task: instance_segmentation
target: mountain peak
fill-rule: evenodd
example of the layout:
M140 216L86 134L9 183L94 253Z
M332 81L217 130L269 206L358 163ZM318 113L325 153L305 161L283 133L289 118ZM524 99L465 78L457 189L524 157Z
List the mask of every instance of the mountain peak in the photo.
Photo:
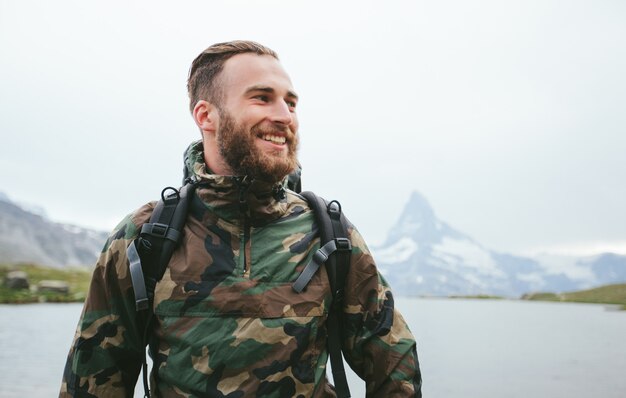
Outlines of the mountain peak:
M401 219L409 218L413 221L422 223L426 222L428 223L436 220L435 214L433 208L425 197L417 191L413 191L410 196L409 200L403 211Z
M433 209L426 198L417 191L413 191L408 202L405 206L398 221L388 237L388 242L397 240L403 237L410 237L419 241L423 241L429 237L437 236L438 226L439 223L436 217Z

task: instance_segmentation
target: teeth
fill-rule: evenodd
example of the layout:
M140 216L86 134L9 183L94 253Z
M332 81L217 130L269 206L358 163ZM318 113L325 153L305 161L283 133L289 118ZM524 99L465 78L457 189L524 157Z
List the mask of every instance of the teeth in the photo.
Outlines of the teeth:
M278 136L267 134L262 137L262 138L267 141L269 141L280 144L284 144L286 140L285 137L281 136Z

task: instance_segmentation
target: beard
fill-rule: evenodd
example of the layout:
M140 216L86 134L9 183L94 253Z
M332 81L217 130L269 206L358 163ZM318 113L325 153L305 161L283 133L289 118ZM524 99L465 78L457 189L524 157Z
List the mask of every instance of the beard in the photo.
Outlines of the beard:
M235 122L234 118L227 112L220 112L221 125L216 135L216 140L220 154L234 175L247 176L267 182L274 183L281 181L289 174L295 170L298 164L297 159L298 137L289 127L268 122L262 122L247 129ZM256 146L257 137L278 132L285 136L287 149L286 154L283 150L265 151Z

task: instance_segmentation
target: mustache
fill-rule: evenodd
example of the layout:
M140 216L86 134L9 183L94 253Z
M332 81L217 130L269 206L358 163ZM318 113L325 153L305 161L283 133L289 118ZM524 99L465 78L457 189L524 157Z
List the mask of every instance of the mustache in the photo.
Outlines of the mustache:
M274 123L268 122L264 122L251 128L251 132L256 135L265 134L275 134L284 135L288 139L293 139L296 133L288 126L281 124Z

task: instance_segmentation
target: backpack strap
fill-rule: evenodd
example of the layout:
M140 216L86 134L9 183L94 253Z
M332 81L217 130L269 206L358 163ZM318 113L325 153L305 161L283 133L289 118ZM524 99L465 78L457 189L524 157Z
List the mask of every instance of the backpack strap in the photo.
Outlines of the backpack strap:
M163 276L173 253L180 241L187 216L190 202L196 187L192 181L183 186L180 190L170 187L163 189L160 200L153 211L149 222L142 226L139 237L130 244L127 250L131 277L140 326L143 326L142 343L143 348L147 345L150 325L153 315L152 306L156 284ZM143 379L145 398L150 396L145 351L143 349Z
M313 210L320 234L321 246L319 250L314 253L313 257L301 274L292 285L295 292L302 292L322 263L325 264L333 297L327 320L327 341L336 393L338 398L344 398L351 397L343 363L341 344L343 338L342 317L345 284L349 269L352 246L347 234L347 222L341 211L341 205L336 201L327 202L310 191L300 193L306 199Z

